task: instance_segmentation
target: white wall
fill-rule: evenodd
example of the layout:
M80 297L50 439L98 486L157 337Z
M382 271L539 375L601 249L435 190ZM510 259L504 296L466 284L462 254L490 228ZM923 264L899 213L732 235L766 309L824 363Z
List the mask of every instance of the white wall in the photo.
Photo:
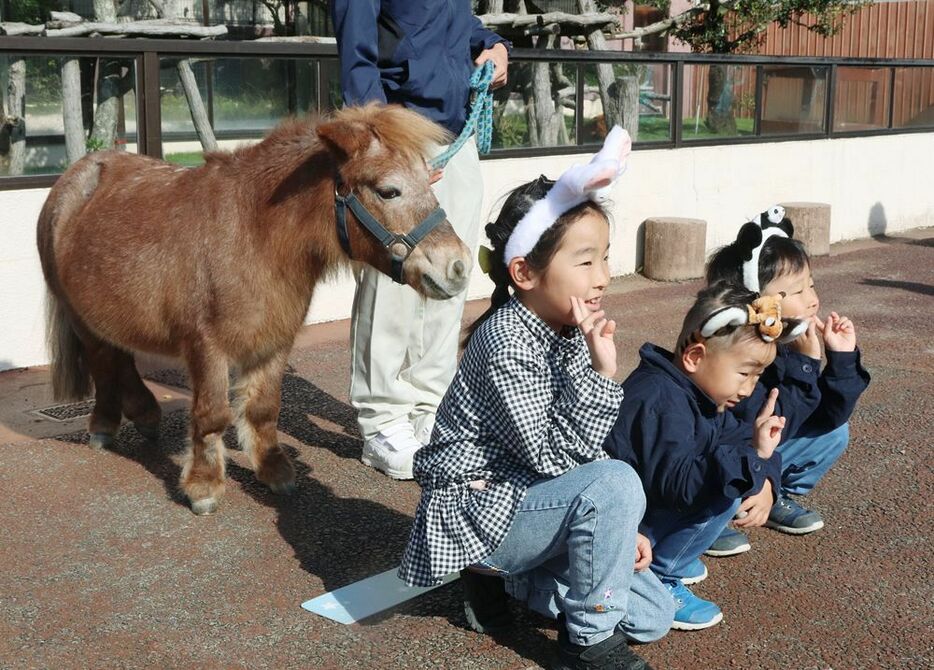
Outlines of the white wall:
M688 216L708 221L707 247L709 251L730 241L741 223L774 203L784 201L820 201L832 205L831 241L864 237L874 234L934 225L934 133L863 138L639 151L635 153L614 194L611 264L614 276L634 272L642 258L637 246L640 224L650 216ZM43 300L44 286L35 247L35 223L47 191L43 190L0 191L0 369L45 364ZM487 222L496 204L512 188L543 173L554 178L567 166L588 157L567 156L546 158L504 159L483 162L485 188L482 212ZM353 294L353 281L347 273L334 283L320 286L309 314L309 323L348 317ZM469 298L486 297L493 286L477 269L469 291Z

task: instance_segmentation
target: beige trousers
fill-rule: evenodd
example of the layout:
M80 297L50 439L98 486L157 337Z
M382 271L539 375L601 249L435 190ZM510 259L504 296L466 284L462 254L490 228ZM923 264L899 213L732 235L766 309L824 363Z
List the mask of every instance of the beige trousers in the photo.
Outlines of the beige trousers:
M350 401L357 410L359 428L364 439L371 439L382 429L405 420L411 421L417 432L431 425L438 406L452 379L456 365L462 315L466 292L448 300L441 301L425 298L408 286L396 284L387 275L362 264L354 271L357 285L352 312ZM471 138L445 166L443 178L432 186L437 198L458 235L471 250L476 249L482 198L482 181L476 143Z

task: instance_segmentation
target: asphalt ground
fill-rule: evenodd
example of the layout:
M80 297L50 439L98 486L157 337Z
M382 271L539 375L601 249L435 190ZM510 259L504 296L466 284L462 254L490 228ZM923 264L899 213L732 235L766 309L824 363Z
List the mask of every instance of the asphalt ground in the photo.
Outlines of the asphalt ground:
M90 450L81 417L57 423L34 413L51 404L45 368L0 372L0 668L532 668L549 664L557 638L553 623L515 607L515 629L494 639L466 631L457 582L352 626L338 624L301 610L300 602L397 565L420 492L415 482L394 482L358 462L362 447L348 400L347 321L306 328L299 336L284 387L280 434L298 469L298 487L290 498L273 495L255 480L245 458L229 438L228 489L217 515L195 518L176 489L188 422L185 375L164 362L148 362L149 380L166 410L160 443L152 448L126 425L109 451ZM723 607L724 622L704 632L676 632L638 650L657 668L934 668L934 590L932 586L932 450L934 426L934 229L922 229L897 237L834 246L832 256L815 259L814 270L822 304L854 319L864 362L874 378L851 420L851 447L806 501L825 516L824 530L797 538L760 528L752 531L752 551L737 557L706 560L711 576L695 590ZM670 346L699 282L661 284L631 276L614 282L606 305L619 324L620 379L635 366L639 344L647 340ZM473 302L467 309L468 320L485 306Z

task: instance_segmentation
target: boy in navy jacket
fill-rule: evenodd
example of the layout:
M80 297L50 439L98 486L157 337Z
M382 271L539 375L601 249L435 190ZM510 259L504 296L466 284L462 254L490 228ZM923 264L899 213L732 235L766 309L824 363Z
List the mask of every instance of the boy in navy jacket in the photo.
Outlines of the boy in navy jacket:
M780 389L780 409L787 422L778 451L782 454L783 466L780 494L765 525L783 532L798 535L816 531L823 527L823 519L818 512L806 509L790 496L807 495L842 454L849 441L848 422L858 399L870 381L870 375L861 365L854 324L848 318L832 312L823 319L818 316L820 303L815 289L808 256L802 244L792 238L793 227L781 207L776 206L760 215L760 221L747 223L740 230L735 242L717 252L708 263L707 277L709 282L724 280L743 283L747 289L783 296L781 306L783 316L805 320L808 325L806 332L787 346L779 346L776 358L751 396L731 410L740 419L752 422L769 388ZM719 556L736 554L749 549L748 539L740 532L727 527L706 553ZM821 343L826 352L827 364L821 372Z
M773 326L778 315L763 313L768 308L751 291L722 282L701 291L685 319L674 354L649 343L640 348L641 364L624 382L624 398L616 424L604 445L609 454L632 465L642 479L648 505L641 530L654 543L652 569L671 591L678 608L672 628L691 631L711 626L723 619L719 606L695 596L683 582L695 583L707 575L699 557L736 513L742 514L741 526L761 525L767 518L781 481L781 457L773 453L786 420L772 414L779 394L773 390L752 423L740 421L729 410L753 392L760 374L775 358L774 333L766 334L754 321L771 319Z

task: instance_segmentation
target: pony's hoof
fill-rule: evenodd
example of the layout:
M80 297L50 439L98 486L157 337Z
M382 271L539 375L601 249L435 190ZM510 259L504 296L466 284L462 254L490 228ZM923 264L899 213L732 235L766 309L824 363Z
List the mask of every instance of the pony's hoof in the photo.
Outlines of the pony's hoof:
M212 497L195 500L191 500L191 506L192 512L196 515L200 516L212 514L216 512L218 505L217 499Z
M269 484L269 488L273 493L281 495L290 495L295 492L296 488L294 481L280 482L282 483Z
M133 425L137 432L145 439L151 442L158 442L160 431L160 427L159 423L149 424L134 422Z
M99 450L106 449L113 445L114 437L111 433L94 432L89 434L89 445L92 449Z

